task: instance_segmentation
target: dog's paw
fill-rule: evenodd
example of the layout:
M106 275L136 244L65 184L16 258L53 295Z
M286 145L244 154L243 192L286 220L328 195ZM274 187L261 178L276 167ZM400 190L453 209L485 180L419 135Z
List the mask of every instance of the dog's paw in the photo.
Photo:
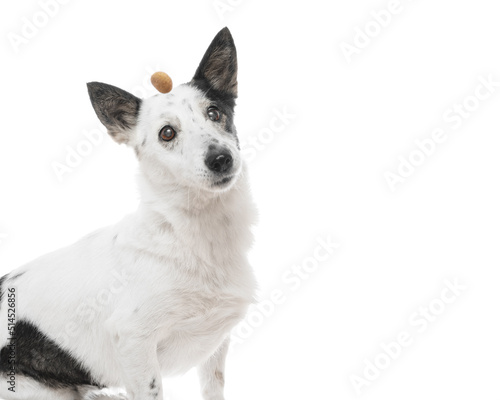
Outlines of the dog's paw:
M124 390L120 389L109 388L101 389L93 387L80 387L78 390L81 396L81 400L129 400L129 399Z
M91 399L94 400L129 400L129 398L125 396L121 395L115 395L101 394L97 394L96 397L92 397Z

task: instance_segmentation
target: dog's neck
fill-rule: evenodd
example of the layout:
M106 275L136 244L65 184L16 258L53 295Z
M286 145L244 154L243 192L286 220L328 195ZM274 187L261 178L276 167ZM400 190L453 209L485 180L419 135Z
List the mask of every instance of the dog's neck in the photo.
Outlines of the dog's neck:
M245 167L237 181L228 191L216 193L175 185L160 186L141 173L139 177L139 182L141 194L141 202L138 210L134 218L135 229L143 235L141 239L142 247L147 246L149 250L159 255L168 254L168 244L175 246L180 243L192 249L193 253L205 260L211 260L216 264L232 262L244 255L252 243L251 226L255 221L256 214L248 185Z

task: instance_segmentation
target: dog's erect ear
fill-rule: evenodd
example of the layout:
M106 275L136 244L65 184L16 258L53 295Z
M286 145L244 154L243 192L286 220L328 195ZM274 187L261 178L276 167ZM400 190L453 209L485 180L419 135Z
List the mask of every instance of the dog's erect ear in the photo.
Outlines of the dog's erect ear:
M114 86L98 82L91 82L87 84L90 99L93 107L99 119L108 130L108 133L119 143L127 143L129 140L130 133L137 123L138 116L142 100L131 94L121 89Z
M223 97L232 97L233 99L237 97L237 57L235 45L229 29L225 27L217 34L208 48L195 73L192 83L204 90L212 90Z

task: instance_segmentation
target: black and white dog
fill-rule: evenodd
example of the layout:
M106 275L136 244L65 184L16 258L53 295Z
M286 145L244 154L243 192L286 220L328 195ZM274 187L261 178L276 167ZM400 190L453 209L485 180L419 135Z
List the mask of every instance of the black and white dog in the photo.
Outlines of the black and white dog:
M135 150L140 166L139 183L141 202L138 210L115 225L98 230L72 245L41 257L0 279L0 398L10 400L83 400L106 399L163 400L162 377L184 372L198 365L203 398L207 400L223 400L224 366L230 331L242 318L253 299L256 282L246 254L252 242L251 228L255 214L233 120L233 114L237 92L237 63L235 46L229 30L225 27L214 38L190 82L177 87L169 93L142 99L111 85L94 82L88 84L90 99L98 117L116 142L126 144Z

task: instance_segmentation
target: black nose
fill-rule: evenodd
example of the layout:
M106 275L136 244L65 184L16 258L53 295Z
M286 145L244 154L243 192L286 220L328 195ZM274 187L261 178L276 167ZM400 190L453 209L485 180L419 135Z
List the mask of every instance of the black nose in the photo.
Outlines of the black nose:
M233 163L233 159L230 153L225 150L214 152L208 154L205 160L205 164L210 170L218 173L222 173L228 171L232 167Z

